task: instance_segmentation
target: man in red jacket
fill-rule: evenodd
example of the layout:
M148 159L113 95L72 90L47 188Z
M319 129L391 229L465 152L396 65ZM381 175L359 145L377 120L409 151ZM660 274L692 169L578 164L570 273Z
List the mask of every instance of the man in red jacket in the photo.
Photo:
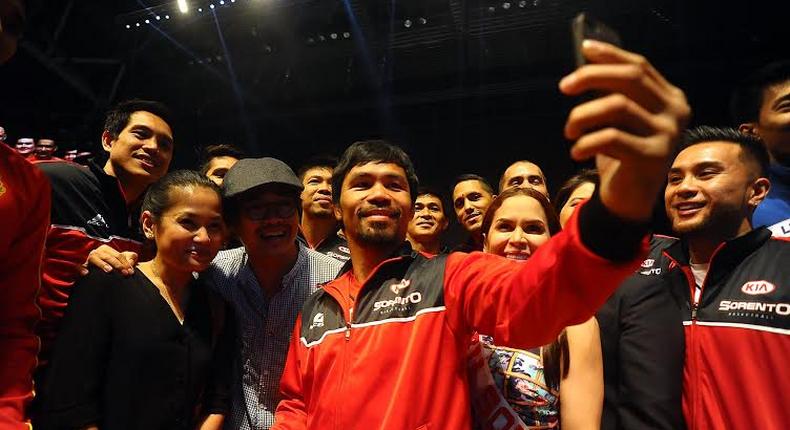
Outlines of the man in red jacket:
M0 142L0 232L0 430L28 430L30 426L26 410L33 398L33 375L39 343L33 328L40 317L40 312L36 304L36 295L40 287L40 277L45 238L49 224L50 204L50 187L44 174L36 168L14 149ZM0 2L0 64L9 58L15 50L19 31L23 28L24 14L23 6L18 0Z
M790 377L786 363L790 350L790 245L788 238L773 237L767 227L752 229L752 215L769 191L768 169L769 161L768 153L760 140L732 129L709 127L699 127L689 131L670 169L665 194L665 207L673 228L681 239L663 250L668 269L659 280L680 304L677 325L682 324L685 334L685 361L683 371L683 411L688 429L755 428L770 430L786 429L790 420L790 405L784 384ZM666 339L660 341L666 347Z
M625 277L634 271L646 249L645 235L654 197L661 187L668 160L690 112L682 92L670 84L640 56L600 43L585 41L584 54L594 64L583 67L561 80L560 87L565 94L578 94L591 89L613 93L574 108L564 130L567 137L576 141L571 155L578 160L595 157L602 177L599 191L577 211L564 232L554 237L524 264L483 253L455 253L428 259L403 247L417 183L410 159L398 148L380 141L357 142L345 152L333 176L333 197L342 218L352 256L346 272L309 297L296 324L281 385L283 399L276 410L275 429L470 429L471 421L465 356L474 331L492 333L497 344L526 348L551 342L564 327L587 320Z

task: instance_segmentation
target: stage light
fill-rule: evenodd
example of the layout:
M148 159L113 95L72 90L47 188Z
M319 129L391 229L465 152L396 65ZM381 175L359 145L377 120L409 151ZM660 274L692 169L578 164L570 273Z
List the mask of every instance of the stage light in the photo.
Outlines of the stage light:
M150 24L150 20L146 19L145 22L146 24Z
M496 11L495 7L491 6L488 7L488 12L492 13Z
M126 26L126 29L130 29L131 27L128 23Z
M137 27L141 26L140 25L140 23L138 22L134 25Z
M220 0L219 3L220 5L224 5L225 3L225 1L224 0Z
M198 12L201 12L202 14L203 10L202 8L198 8Z
M186 0L178 0L177 2L179 11L184 14L188 13L189 9L189 8L188 4Z
M231 0L231 3L235 3L236 0Z
M527 3L526 0L520 0L518 4L519 8L525 8Z
M403 27L410 28L412 25L412 21L410 19L406 19L403 24L405 26Z
M170 18L170 16L169 15L165 15L165 19L169 20Z
M336 40L338 36L337 33L331 33L330 36L331 39Z
M502 5L503 9L507 10L510 9L511 5L509 2L504 2Z
M162 18L158 15L154 18L156 18L156 20L160 20Z
M428 24L427 23L427 19L423 17L420 17L418 20L419 24L424 25Z
M348 39L350 38L350 33L348 32L343 32L343 38Z
M212 9L216 8L215 7L214 4L210 4L209 8L210 7Z

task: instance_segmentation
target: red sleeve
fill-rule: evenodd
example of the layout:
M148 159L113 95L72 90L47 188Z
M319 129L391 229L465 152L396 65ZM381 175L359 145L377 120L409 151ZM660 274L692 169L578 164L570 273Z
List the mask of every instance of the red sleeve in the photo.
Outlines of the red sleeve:
M445 293L449 323L459 336L467 336L474 331L493 336L498 345L525 349L546 344L554 340L564 327L581 323L589 319L626 277L633 273L647 251L647 239L643 240L640 252L627 262L612 262L593 253L582 244L579 235L577 211L564 231L555 236L538 250L527 262L515 262L498 256L476 252L470 254L454 253L447 257L445 276Z
M307 428L307 413L302 386L301 364L301 355L304 349L300 339L301 315L299 315L296 322L280 384L280 388L282 399L276 408L274 425L271 430L294 430Z
M50 188L47 179L40 171L10 148L0 144L0 238L0 364L0 429L28 429L25 409L33 397L32 373L35 367L39 344L33 328L41 316L35 299L40 286L40 272L46 233L49 225L50 205Z

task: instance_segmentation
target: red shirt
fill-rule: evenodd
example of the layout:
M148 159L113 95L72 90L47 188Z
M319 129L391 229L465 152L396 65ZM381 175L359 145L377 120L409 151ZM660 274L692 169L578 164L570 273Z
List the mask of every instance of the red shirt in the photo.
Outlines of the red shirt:
M34 326L40 318L40 312L36 304L36 296L40 287L40 273L46 233L49 226L50 204L50 187L45 175L10 147L0 144L0 218L2 225L0 232L0 428L6 430L27 429L25 409L33 397L32 373L35 368L39 342L34 333Z

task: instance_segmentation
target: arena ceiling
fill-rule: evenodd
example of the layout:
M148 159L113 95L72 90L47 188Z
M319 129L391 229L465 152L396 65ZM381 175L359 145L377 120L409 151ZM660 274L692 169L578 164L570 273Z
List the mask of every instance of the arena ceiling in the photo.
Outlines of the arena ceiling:
M296 164L308 154L337 152L355 139L384 135L403 143L413 154L422 178L442 186L452 175L473 170L493 178L505 164L516 158L531 158L544 165L553 186L572 169L560 126L573 101L561 97L555 87L560 77L572 69L569 22L576 13L585 9L620 31L627 47L646 54L669 78L687 91L698 123L727 123L726 102L731 87L748 71L769 60L787 57L788 27L772 2L712 2L673 0L375 0L189 0L187 13L180 12L176 1L112 1L40 0L28 2L27 30L16 57L0 69L0 121L14 138L23 134L55 136L61 147L87 148L97 143L102 113L112 103L132 96L164 100L179 116L175 135L180 146L177 164L190 165L195 147L218 141L236 143L254 154L274 155Z

